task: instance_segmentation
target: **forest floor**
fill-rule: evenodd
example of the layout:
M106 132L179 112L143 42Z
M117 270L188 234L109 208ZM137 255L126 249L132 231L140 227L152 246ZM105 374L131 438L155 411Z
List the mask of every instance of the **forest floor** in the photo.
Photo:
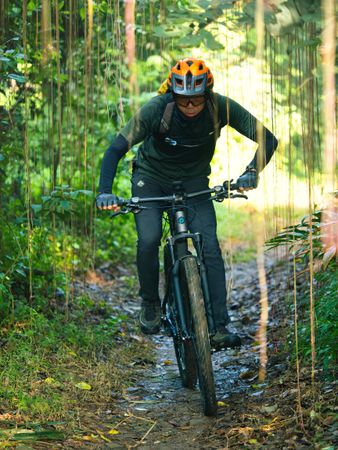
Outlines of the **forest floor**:
M312 386L310 369L304 366L300 370L300 393L297 388L296 367L287 353L285 344L292 329L292 301L292 284L289 265L269 258L266 264L266 274L269 294L268 359L266 380L258 382L259 348L256 338L259 322L259 302L260 294L256 261L236 264L228 272L228 279L232 280L229 307L233 326L241 335L244 344L239 350L225 350L212 354L218 403L219 407L217 417L209 418L202 415L199 391L182 388L179 377L171 338L161 334L149 337L142 335L137 328L139 301L136 294L136 284L129 281L134 278L133 270L119 266L113 270L107 265L89 276L83 289L95 301L104 301L110 305L115 313L126 317L126 325L116 337L116 343L122 346L131 341L140 347L139 357L134 351L125 370L132 373L128 386L121 391L111 392L108 398L94 399L89 390L84 400L77 405L77 426L63 442L15 443L16 450L43 449L130 449L134 448L187 450L192 449L314 449L334 449L338 436L335 420L337 409L335 405L336 382L317 381ZM114 364L124 371L123 362L116 360ZM152 356L141 349L150 347ZM321 373L316 372L316 379L321 380ZM299 408L298 399L302 402Z
M161 335L146 337L133 329L129 337L137 342L151 341L156 358L149 360L137 358L131 363L134 368L134 384L123 391L123 395L113 396L113 401L93 414L92 420L98 423L92 425L92 442L88 441L86 447L105 449L129 449L134 448L155 449L244 449L248 448L289 449L333 449L338 435L334 419L335 383L316 383L313 387L309 367L300 368L300 398L298 394L295 363L291 363L284 346L292 327L292 311L287 305L293 298L289 264L277 263L271 259L266 266L270 306L268 340L269 360L265 382L258 382L259 349L256 337L259 324L259 302L260 294L256 261L234 265L227 279L232 279L231 298L229 305L233 327L240 332L244 345L238 350L225 350L213 354L213 362L217 396L219 407L217 418L206 418L201 412L200 391L182 388L179 377L171 338ZM139 301L134 295L123 299L116 295L112 297L109 283L105 286L92 285L95 296L104 297L133 320L137 320ZM71 438L64 444L65 448L84 448L84 441L80 443ZM130 274L121 268L120 276L124 279ZM302 399L300 410L297 398Z

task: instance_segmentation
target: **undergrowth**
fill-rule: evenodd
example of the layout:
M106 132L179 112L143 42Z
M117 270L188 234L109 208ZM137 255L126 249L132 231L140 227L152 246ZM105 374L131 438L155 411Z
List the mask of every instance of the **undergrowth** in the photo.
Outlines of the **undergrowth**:
M0 369L0 395L1 413L12 413L19 421L32 420L46 421L60 419L66 420L69 426L75 426L77 412L83 403L94 405L101 402L108 403L111 399L112 392L118 393L131 383L131 361L135 358L150 358L148 346L132 341L126 331L131 324L127 324L125 316L118 315L103 303L99 305L86 297L78 297L73 303L67 321L64 314L56 311L49 317L46 310L38 311L22 303L15 312L16 322L3 324L0 333L1 346Z
M315 276L314 300L315 306L315 333L316 359L323 371L324 378L334 378L338 362L337 344L338 340L337 320L336 315L338 300L338 263L331 263L327 270L319 272ZM299 300L299 320L300 324L299 331L299 347L304 363L311 361L310 332L309 303L309 292L303 292Z
M273 248L283 246L289 248L290 252L294 255L297 267L306 276L306 280L301 285L301 290L298 294L298 321L299 355L305 365L311 365L312 356L311 337L310 283L309 272L313 272L313 296L314 304L316 365L321 371L325 378L332 378L336 369L338 360L337 349L337 342L338 338L336 314L338 302L338 251L334 237L330 232L331 227L337 224L338 218L336 212L332 211L329 220L323 218L328 217L328 212L320 210L304 217L300 223L287 227L267 242L267 248ZM295 348L294 337L291 336L289 352L293 353ZM323 243L329 241L329 246Z

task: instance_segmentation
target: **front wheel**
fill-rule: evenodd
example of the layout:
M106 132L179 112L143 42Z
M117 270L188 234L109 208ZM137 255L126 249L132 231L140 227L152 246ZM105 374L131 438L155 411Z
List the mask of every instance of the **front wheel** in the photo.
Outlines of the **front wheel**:
M196 355L196 362L198 373L199 385L202 397L204 414L208 416L214 416L217 412L217 405L212 365L210 343L209 338L208 327L205 310L204 300L196 258L192 257L187 257L182 260L183 270L183 274L188 293L191 312L192 327L194 335L194 343Z
M172 322L175 329L175 332L173 336L173 342L180 375L183 387L193 389L197 382L197 371L195 359L195 350L192 341L189 339L184 340L181 334L176 307L172 291L172 287L170 285L170 272L171 268L170 257L167 247L165 247L164 256L164 262L165 282L167 297L167 309L165 313ZM190 312L189 303L185 301L185 313L188 321L190 321Z

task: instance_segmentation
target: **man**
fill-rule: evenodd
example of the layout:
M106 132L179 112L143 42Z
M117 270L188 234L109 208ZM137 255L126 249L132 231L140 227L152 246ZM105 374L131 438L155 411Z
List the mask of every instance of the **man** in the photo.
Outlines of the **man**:
M99 209L116 209L118 198L111 194L112 185L118 163L122 156L134 145L141 142L134 165L132 180L132 195L142 197L168 195L172 194L172 181L183 181L187 193L207 188L211 161L214 153L216 141L223 126L229 125L245 136L261 144L253 159L238 180L240 190L257 188L258 174L270 159L277 146L277 139L246 110L233 100L212 92L213 76L204 61L192 58L187 58L177 62L172 69L166 82L167 92L152 99L142 107L120 132L104 155L96 204ZM188 215L190 232L200 231L203 237L203 249L217 333L212 337L212 343L217 346L230 347L240 346L240 337L228 330L227 325L229 321L226 304L226 289L224 264L216 234L216 221L214 208L212 202L208 201L203 202L191 201ZM140 316L140 325L143 332L149 334L157 333L160 329L159 268L159 248L162 232L162 209L150 208L135 215L138 236L137 255L137 264L142 302Z

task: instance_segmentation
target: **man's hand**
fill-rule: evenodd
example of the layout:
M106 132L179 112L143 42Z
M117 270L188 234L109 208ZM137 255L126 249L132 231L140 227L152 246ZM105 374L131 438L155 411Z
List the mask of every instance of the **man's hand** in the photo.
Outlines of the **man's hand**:
M118 205L119 198L116 195L112 194L101 193L96 197L96 201L95 201L97 209L104 210L112 210L116 212L120 210L120 207Z
M243 192L249 190L251 190L257 187L259 179L259 176L255 168L247 168L245 172L239 177L236 183L239 185L238 190L239 192Z

